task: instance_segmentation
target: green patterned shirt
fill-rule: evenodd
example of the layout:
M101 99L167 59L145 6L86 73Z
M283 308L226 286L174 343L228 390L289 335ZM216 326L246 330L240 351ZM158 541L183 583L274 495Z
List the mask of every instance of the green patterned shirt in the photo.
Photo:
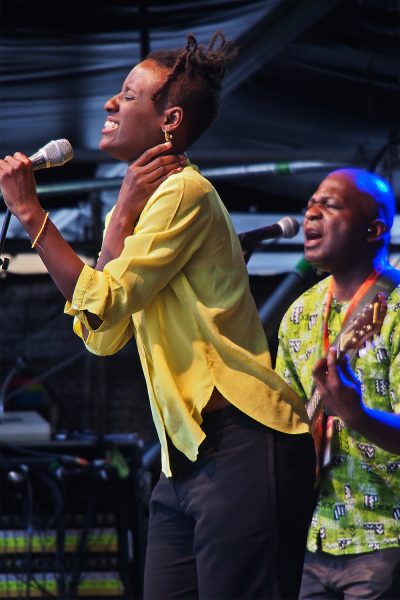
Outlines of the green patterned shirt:
M400 546L400 457L384 451L356 432L348 429L340 419L334 417L331 464L322 471L320 485L320 496L310 527L307 546L310 551L320 550L336 555L353 554ZM323 354L323 324L329 276L302 295L293 303L283 318L279 333L279 345L276 370L294 389L305 402L310 398L313 386L311 372L315 363ZM372 408L400 414L400 286L392 291L388 299L388 310L379 336L375 336L373 345L357 353L352 362L352 366L361 384L364 403ZM339 303L333 300L328 320L329 340L333 342L341 327L348 303Z

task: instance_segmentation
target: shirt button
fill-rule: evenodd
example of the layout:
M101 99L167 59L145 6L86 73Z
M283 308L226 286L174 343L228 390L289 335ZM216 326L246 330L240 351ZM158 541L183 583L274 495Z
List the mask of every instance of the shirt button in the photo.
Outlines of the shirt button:
M79 310L77 309L79 308L77 303L73 304L73 309Z

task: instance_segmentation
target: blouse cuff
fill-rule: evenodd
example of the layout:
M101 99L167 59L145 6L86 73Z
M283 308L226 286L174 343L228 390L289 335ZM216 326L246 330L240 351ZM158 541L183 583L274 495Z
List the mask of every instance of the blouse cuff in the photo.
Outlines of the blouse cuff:
M67 300L64 309L64 313L74 317L80 321L90 332L93 328L89 323L86 315L86 311L96 315L101 319L104 307L104 300L100 298L97 302L92 299L87 301L86 297L87 293L97 273L93 268L85 264L78 278L71 301Z

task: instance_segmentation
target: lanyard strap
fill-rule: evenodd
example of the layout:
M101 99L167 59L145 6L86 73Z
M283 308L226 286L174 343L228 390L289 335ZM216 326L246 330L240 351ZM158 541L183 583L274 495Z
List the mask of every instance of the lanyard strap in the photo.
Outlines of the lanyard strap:
M354 318L361 309L361 305L367 304L373 300L377 293L383 293L386 299L396 286L400 286L400 271L394 268L390 265L385 265L385 268L374 269L358 289L355 296L350 303L346 311L344 321ZM331 280L328 288L324 317L324 321L323 340L326 354L329 348L328 320L333 296L333 280ZM311 397L306 406L307 413L310 419L313 420L320 402L319 396L314 385L311 393ZM334 342L335 344L342 332L339 332Z
M368 292L377 281L383 270L381 269L374 268L357 290L348 306L341 326L343 326L355 309L361 302ZM333 277L329 283L326 299L326 303L323 328L323 347L324 353L327 353L330 346L329 338L328 321L330 313L333 296Z

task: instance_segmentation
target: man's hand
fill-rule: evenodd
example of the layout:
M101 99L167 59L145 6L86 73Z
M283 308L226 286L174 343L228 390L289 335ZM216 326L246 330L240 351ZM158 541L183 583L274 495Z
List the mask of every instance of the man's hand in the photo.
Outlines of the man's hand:
M350 367L348 359L346 355L339 359L337 357L335 348L330 348L326 357L318 361L313 370L313 377L322 401L332 413L340 417L348 426L353 427L358 418L363 414L363 408L361 390L360 384L354 373Z
M347 427L356 431L375 444L389 452L400 455L400 415L368 407L363 403L360 384L350 367L348 357L337 359L335 349L329 349L327 357L317 362L313 371L313 376L322 400L333 413L342 419Z

